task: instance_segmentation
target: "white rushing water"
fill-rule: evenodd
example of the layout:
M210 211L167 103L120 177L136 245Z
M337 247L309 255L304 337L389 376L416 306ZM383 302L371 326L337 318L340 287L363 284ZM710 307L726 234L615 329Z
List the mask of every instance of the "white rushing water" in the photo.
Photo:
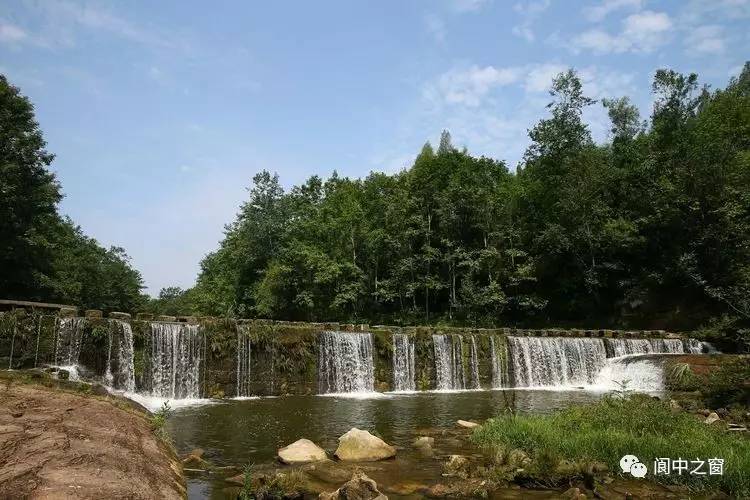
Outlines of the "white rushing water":
M340 332L328 331L320 333L319 340L319 355L318 362L319 392L323 394L336 393L374 393L374 370L372 334L368 333Z
M662 364L652 359L639 359L638 355L607 359L593 384L589 389L608 391L617 391L658 392L664 390L664 376Z
M193 325L173 323L152 323L148 369L148 380L151 396L174 399L200 399L200 379L202 360L202 339L198 325Z
M460 335L432 335L435 359L435 363L436 389L440 391L463 390L466 388L466 377L463 360L463 337Z
M682 339L625 339L607 338L605 341L608 347L610 353L610 357L617 357L638 354L661 353L667 353L676 354L685 352Z
M236 348L237 352L236 365L236 397L250 397L251 355L251 339L245 328L238 326L237 331L237 344Z
M117 368L114 375L109 367L108 370L112 375L114 387L129 392L133 392L136 390L135 381L134 356L134 342L132 329L129 323L121 320L113 319L111 322L117 341Z
M415 391L416 387L415 382L415 348L413 339L405 334L393 334L393 390L397 392L408 392Z
M56 326L55 353L54 364L57 366L69 366L78 365L82 344L82 340L85 324L85 319L78 317L59 318Z
M507 345L505 342L501 342L499 348L496 344L495 335L490 336L490 340L492 377L492 388L502 388L510 385L507 380L507 358L508 360Z
M607 357L603 339L584 338L541 337L508 337L514 376L515 387L574 387L594 384L597 375L604 365Z
M479 364L477 348L475 336L471 334L470 341L470 361L471 383L471 389L480 389Z

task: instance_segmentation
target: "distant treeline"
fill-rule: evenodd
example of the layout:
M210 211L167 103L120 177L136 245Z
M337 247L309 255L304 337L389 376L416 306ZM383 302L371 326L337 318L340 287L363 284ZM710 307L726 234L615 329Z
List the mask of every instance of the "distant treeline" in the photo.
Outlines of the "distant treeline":
M654 109L645 121L627 98L607 99L598 104L584 95L578 74L570 70L554 79L548 116L529 130L531 143L515 173L502 161L472 155L453 146L448 132L444 132L436 149L426 143L410 168L395 175L372 173L364 179L314 176L285 193L277 176L265 171L255 176L247 199L218 249L204 258L196 286L189 290L167 289L158 304L167 309L211 314L290 319L420 323L446 321L481 324L594 322L644 324L657 322L674 327L693 327L726 314L725 322L747 322L750 307L750 64L721 91L699 86L697 76L658 70L653 81ZM603 104L611 120L611 133L606 144L595 144L581 114L586 107Z
M453 146L449 133L444 132L436 149L426 143L410 168L394 175L374 172L364 179L314 176L285 193L277 176L265 171L255 176L247 199L218 249L204 258L196 285L188 290L165 288L158 299L140 303L142 309L168 314L203 314L286 319L357 321L376 323L555 324L639 325L691 328L711 322L742 336L750 318L750 64L721 91L700 86L697 77L659 69L652 84L654 108L646 121L626 97L595 102L584 95L579 76L571 70L554 78L548 115L529 131L531 144L514 172L503 161L475 156ZM581 116L585 107L603 104L612 122L607 143L596 144Z

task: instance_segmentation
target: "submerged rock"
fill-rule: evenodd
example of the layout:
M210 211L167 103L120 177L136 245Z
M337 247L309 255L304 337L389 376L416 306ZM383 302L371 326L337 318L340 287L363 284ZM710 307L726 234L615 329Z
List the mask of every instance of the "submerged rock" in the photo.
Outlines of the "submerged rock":
M378 489L376 482L360 471L356 471L349 482L343 485L336 491L329 493L320 493L319 500L386 500L389 498L381 493Z
M466 457L459 455L451 455L446 463L443 464L443 475L449 477L457 477L464 478L468 477L469 461Z
M432 446L434 442L434 438L430 437L422 436L416 439L413 444L416 449L421 457L426 458L432 458L435 454Z
M434 443L434 438L425 436L419 436L413 443L415 447L432 447Z
M307 439L299 439L299 440L285 447L278 450L278 456L280 461L286 464L299 464L323 460L327 459L326 452L313 442Z
M344 461L375 461L390 458L396 456L396 449L386 443L381 439L366 431L353 428L339 438L339 445L334 455Z
M475 422L462 420L458 420L457 422L457 426L469 429L472 429L480 426L481 425Z

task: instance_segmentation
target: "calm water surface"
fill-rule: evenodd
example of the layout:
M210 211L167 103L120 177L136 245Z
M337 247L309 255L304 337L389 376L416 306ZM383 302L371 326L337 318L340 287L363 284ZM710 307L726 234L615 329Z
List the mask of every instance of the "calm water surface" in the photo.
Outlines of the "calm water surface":
M337 445L338 437L353 427L369 430L397 447L409 447L420 429L455 427L456 420L483 420L503 412L515 393L515 406L520 413L545 413L572 405L595 401L603 395L599 392L569 391L517 390L513 391L467 391L448 393L391 394L368 399L356 399L332 396L295 396L236 401L177 409L168 423L169 432L179 453L186 453L196 448L204 449L206 459L219 466L267 463L274 460L277 449L302 438L310 439L332 454ZM219 498L212 484L204 479L194 478L188 481L190 498Z

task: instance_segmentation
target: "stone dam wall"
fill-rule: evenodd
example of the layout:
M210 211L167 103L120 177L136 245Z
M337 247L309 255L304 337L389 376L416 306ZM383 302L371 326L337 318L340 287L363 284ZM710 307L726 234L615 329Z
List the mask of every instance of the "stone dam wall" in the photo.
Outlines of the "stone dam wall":
M197 364L194 377L201 397L232 397L238 394L238 366L241 357L250 359L247 369L242 375L245 393L255 395L316 394L319 389L319 338L323 331L368 332L372 335L372 353L375 390L383 392L393 389L394 334L406 334L413 345L414 384L416 390L436 389L436 357L433 335L450 335L459 342L458 355L464 357L463 364L469 366L472 355L479 362L471 362L480 387L493 387L493 370L499 366L508 367L508 337L554 337L622 339L688 339L684 335L662 331L626 331L616 330L480 328L433 327L402 327L377 325L297 322L184 317L180 318L139 314L134 318L124 313L110 313L106 318L98 311L88 311L74 322L78 327L75 347L77 363L84 377L106 381L111 372L119 372L117 351L123 329L112 326L125 322L132 331L132 368L138 392L149 392L152 384L155 345L153 332L161 325L173 325L177 328L195 325L191 331L197 332L189 361ZM0 369L18 369L67 364L60 361L62 349L69 353L73 340L61 347L62 331L77 314L75 310L41 311L27 307L19 307L0 312Z

